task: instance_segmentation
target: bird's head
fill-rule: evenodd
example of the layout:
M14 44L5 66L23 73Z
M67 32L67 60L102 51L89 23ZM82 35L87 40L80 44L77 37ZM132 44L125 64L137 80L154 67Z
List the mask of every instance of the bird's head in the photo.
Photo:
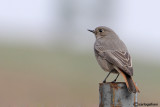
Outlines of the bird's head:
M96 38L103 37L113 33L115 32L113 30L109 28L104 26L100 26L100 27L95 28L95 30L87 30L95 34Z

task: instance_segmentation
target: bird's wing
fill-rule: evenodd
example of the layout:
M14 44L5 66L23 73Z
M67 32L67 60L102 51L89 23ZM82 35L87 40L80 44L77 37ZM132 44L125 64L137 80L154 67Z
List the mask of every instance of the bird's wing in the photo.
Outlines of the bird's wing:
M133 70L131 58L128 52L127 51L115 50L105 50L105 48L101 45L102 46L98 45L95 45L95 52L103 59L105 59L112 64L116 66L122 70L125 71L123 72L131 76L133 75Z

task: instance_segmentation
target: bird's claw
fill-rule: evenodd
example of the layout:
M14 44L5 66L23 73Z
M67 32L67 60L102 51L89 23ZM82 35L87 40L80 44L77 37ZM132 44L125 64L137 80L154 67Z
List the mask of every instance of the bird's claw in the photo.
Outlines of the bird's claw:
M105 79L103 82L104 83L106 83Z
M116 80L115 80L110 83L116 83Z

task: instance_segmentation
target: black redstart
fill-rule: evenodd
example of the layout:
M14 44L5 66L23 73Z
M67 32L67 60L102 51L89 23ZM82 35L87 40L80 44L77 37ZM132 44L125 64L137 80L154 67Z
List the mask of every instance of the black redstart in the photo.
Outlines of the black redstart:
M96 38L96 40L94 46L94 50L96 58L99 64L103 70L109 72L109 73L104 80L103 83L105 83L107 78L110 74L111 73L116 73L118 74L114 81L111 82L116 82L117 79L120 73L123 76L126 83L127 87L129 91L134 93L139 92L139 90L132 78L133 74L133 70L131 57L124 43L119 38L115 32L111 29L107 27L103 26L99 26L101 27L98 27L94 30L87 30L95 34Z

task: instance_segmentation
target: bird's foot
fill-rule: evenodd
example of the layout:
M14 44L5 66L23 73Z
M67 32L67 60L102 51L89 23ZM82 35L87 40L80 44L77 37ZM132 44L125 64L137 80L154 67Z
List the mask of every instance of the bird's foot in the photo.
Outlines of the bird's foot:
M103 83L106 83L106 80L104 80Z
M116 80L114 80L110 83L116 83Z

